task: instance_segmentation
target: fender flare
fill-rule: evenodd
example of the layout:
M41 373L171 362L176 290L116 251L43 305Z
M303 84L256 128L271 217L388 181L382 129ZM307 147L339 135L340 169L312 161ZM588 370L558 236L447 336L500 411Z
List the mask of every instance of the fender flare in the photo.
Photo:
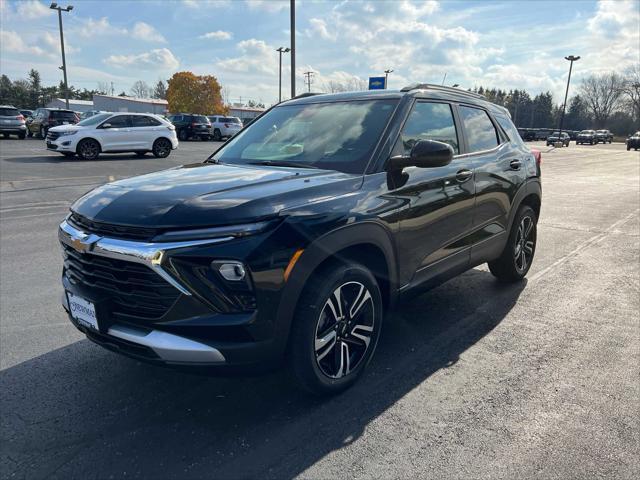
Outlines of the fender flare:
M346 248L361 244L370 244L378 248L383 252L387 266L389 289L389 305L393 305L397 297L398 285L396 249L391 234L386 227L375 221L365 221L354 224L343 226L320 237L308 245L296 263L286 284L277 311L278 323L283 330L284 336L288 338L290 326L300 297L309 278L321 263L330 258L337 252Z
M527 197L531 195L537 196L541 204L542 195L541 184L539 178L530 178L519 188L514 198L513 205L509 213L508 222L508 227L507 232L511 232L512 225L516 214L523 200Z

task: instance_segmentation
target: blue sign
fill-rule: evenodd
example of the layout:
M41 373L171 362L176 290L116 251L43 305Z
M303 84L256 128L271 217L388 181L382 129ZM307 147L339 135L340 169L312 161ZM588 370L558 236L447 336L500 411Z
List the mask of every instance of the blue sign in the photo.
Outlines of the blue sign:
M385 84L385 77L369 77L369 90L384 89L385 89L386 85Z

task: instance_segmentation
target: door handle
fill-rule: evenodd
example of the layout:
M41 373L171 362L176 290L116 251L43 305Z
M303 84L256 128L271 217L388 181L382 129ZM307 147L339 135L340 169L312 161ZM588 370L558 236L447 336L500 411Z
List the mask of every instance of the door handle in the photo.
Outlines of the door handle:
M461 169L463 170L459 170L456 174L456 177L457 181L461 183L465 182L470 179L473 174L473 172L467 169Z
M510 163L510 165L511 169L515 170L519 170L520 169L522 164L520 160L512 160Z

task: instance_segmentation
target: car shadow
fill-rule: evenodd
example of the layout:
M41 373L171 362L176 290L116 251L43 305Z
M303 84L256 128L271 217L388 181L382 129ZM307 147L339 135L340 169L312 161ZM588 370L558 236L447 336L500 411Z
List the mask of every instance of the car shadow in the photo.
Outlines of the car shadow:
M376 356L358 385L338 396L317 399L296 390L285 372L279 371L255 377L206 377L150 366L113 354L83 340L4 370L0 374L1 436L0 459L5 477L22 478L105 478L126 476L149 478L287 478L300 474L333 451L338 450L360 438L369 424L420 384L424 384L435 373L456 363L461 354L485 337L510 313L527 282L502 286L485 270L475 269L402 305L387 316Z

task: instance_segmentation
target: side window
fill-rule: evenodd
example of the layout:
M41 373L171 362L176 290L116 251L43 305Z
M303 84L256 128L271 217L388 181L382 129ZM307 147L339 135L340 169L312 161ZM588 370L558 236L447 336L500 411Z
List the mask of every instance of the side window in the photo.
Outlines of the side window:
M421 140L435 140L449 144L453 149L455 154L459 154L459 143L452 111L450 105L445 103L417 102L406 121L397 144L394 151L398 153L408 155L411 149L415 143Z
M518 131L512 122L508 117L501 115L494 115L494 117L498 123L507 135L511 143L522 144L522 140L520 135ZM563 132L563 137L565 135Z
M111 124L111 128L126 128L130 126L129 117L128 115L120 115L109 118L105 123Z
M466 135L468 141L469 153L480 151L494 149L499 143L499 138L496 130L488 115L484 110L476 108L461 105L459 108Z
M137 116L132 116L132 127L149 127L156 126L160 124L160 122L153 118L148 116L139 116L135 115Z

